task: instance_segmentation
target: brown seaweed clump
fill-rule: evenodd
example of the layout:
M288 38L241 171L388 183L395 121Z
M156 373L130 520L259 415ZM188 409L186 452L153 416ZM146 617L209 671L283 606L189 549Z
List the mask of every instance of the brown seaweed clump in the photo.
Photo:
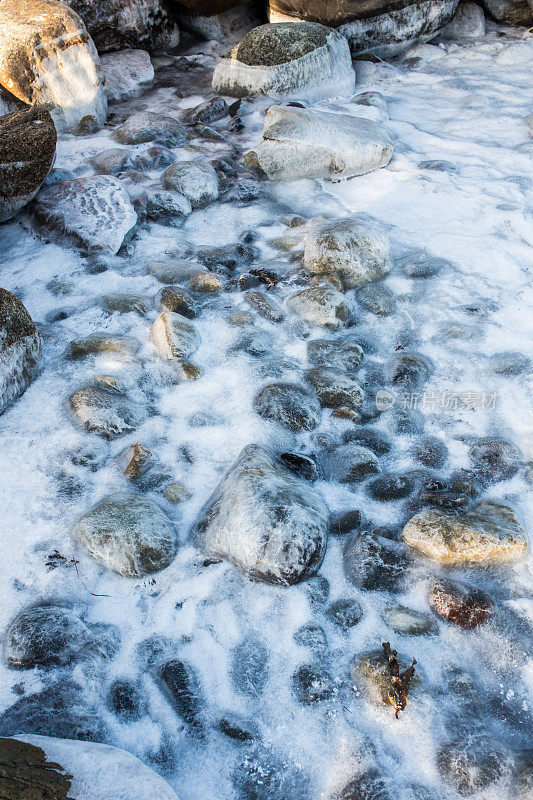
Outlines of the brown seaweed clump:
M413 658L412 664L401 674L396 650L391 650L389 641L382 643L388 663L388 669L390 680L390 687L384 702L390 704L395 710L395 717L398 719L399 712L405 709L407 702L407 697L412 679L415 673L414 665L418 662Z

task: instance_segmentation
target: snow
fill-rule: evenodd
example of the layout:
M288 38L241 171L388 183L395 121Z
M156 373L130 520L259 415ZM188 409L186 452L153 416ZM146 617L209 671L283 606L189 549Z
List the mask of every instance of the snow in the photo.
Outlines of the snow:
M397 296L398 312L386 318L358 312L361 322L354 330L369 341L365 362L388 362L409 335L436 367L427 391L437 402L397 396L394 403L418 402L426 420L426 432L446 438L451 469L468 468L468 436L496 433L519 445L526 462L533 458L532 384L528 372L512 377L491 371L490 358L510 349L532 356L531 221L533 143L527 120L531 112L533 39L522 31L488 24L486 37L466 42L435 41L392 63L357 62L357 93L378 92L385 98L395 155L386 168L340 183L305 180L261 184L263 194L250 204L218 203L193 212L180 230L154 225L142 230L125 258L109 257L107 270L95 273L75 248L39 239L24 220L1 225L2 285L19 296L40 328L44 341L42 374L1 418L0 483L3 553L0 629L3 633L19 610L44 598L87 603L89 621L115 624L120 629L122 646L102 677L78 665L74 673L98 705L113 743L162 771L181 800L234 799L231 774L243 751L211 726L204 740L192 741L139 658L137 646L152 634L170 638L172 655L194 667L205 699L201 713L210 726L230 711L254 721L271 758L309 777L313 797L331 797L369 762L393 778L400 798L412 782L456 798L441 780L434 758L446 735L453 706L445 688L452 666L473 675L479 712L511 748L525 747L533 695L524 624L531 618L531 555L498 573L457 570L458 576L479 584L496 598L497 619L476 631L464 632L440 621L438 636L400 637L386 626L381 616L391 599L390 594L357 590L344 577L342 539L330 536L321 573L330 583L329 602L347 598L361 602L363 621L344 633L319 609L310 581L284 588L250 581L228 562L207 565L188 537L201 509L244 447L253 443L279 451L314 452L318 435L334 436L346 425L324 411L320 428L296 435L254 414L253 399L267 379L300 381L308 344L294 315L281 324L259 319L254 327L273 336L275 351L259 360L241 351L227 353L244 331L228 323L229 314L250 309L242 294L230 291L209 297L194 325L202 339L193 361L204 370L197 382L161 383L161 364L149 339L157 307L144 316L104 312L100 296L122 291L153 298L162 285L146 268L150 262L182 258L188 247L226 245L253 229L265 265L291 274L291 267L268 242L288 232L281 220L287 214L340 217L366 213L386 229L396 264L384 283ZM116 457L134 442L142 442L192 494L190 500L164 509L179 529L180 548L172 564L151 580L125 578L111 573L78 546L71 534L75 520L107 495L128 489ZM66 397L99 374L116 376L133 392L144 393L156 411L133 432L105 444L107 459L96 472L71 464L68 453L95 438L73 425L66 410ZM408 656L416 658L429 691L424 703L413 702L396 721L390 706L370 704L350 690L346 678L352 658L388 639ZM329 671L344 693L324 704L298 705L291 691L291 675L312 656L292 639L301 626L312 622L324 627L330 647ZM253 698L237 693L230 677L233 649L253 634L268 651L266 690ZM333 513L359 508L377 526L397 523L398 506L371 500L362 488L321 481L315 485ZM143 346L133 365L107 353L70 363L62 357L70 340L102 332L137 338ZM103 698L111 680L126 676L138 683L151 711L136 723L122 724L104 707ZM93 172L85 160L112 144L107 130L93 136L60 138L56 166L86 177ZM191 93L181 101L172 88L155 88L141 100L152 112L180 115L205 99L197 71L180 85ZM514 507L526 531L533 507L524 471L491 487L482 496ZM394 601L427 614L428 589L441 568L418 561ZM0 710L13 705L21 688L28 694L42 689L52 677L38 670L17 673L0 663ZM267 99L243 101L241 145L249 150L260 142ZM401 258L421 248L442 261L439 273L428 279L411 279L400 267ZM334 99L312 106L317 110L363 117L370 107ZM410 437L394 435L393 470L409 469ZM202 410L219 415L221 424L191 429L188 419ZM514 800L513 789L495 784L483 790L483 800ZM55 549L78 567L45 568L48 557ZM213 158L226 152L223 144L201 141L202 157ZM63 468L68 462L80 490L65 491ZM489 714L498 702L508 711L509 724ZM301 288L285 283L276 292L281 301ZM206 52L192 58L212 70L215 58ZM65 307L69 316L52 324L44 320ZM137 771L136 792L151 786ZM174 148L177 159L190 160L190 153ZM386 416L374 425L387 434ZM310 328L310 339L330 334ZM421 165L440 161L440 170ZM275 367L281 375L264 374Z

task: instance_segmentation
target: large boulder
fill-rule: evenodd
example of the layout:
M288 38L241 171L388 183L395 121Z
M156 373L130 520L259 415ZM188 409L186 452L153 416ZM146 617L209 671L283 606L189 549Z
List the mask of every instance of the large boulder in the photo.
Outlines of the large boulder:
M93 117L99 125L105 124L107 113L107 100L102 81L98 53L80 17L65 4L56 0L3 0L0 4L0 83L13 95L29 105L43 106L49 109L58 131L73 130L85 116Z
M9 219L35 196L48 174L54 161L57 135L52 119L48 111L36 108L13 113L0 117L0 223Z
M176 4L175 14L181 30L185 30L209 41L214 40L228 46L232 46L241 40L246 33L263 22L263 18L259 16L260 9L255 0L238 0L239 5L231 0L225 3L208 0L204 2L196 2L193 0L189 2Z
M117 102L139 96L152 85L154 78L154 70L149 55L145 50L136 49L104 54L101 58L101 64L105 79L105 87L108 100Z
M258 445L248 445L221 481L218 487L201 512L196 529L197 544L210 556L229 559L251 578L274 584L287 585L294 584L316 573L322 562L327 544L328 512L324 500L309 483L295 476L280 460Z
M42 340L29 314L21 302L12 294L6 290L0 288L0 415L4 412L15 400L23 394L29 385L37 375L42 346Z
M99 52L103 52L131 47L139 47L149 50L154 50L177 46L179 42L179 30L169 10L170 4L165 0L65 0L83 20Z
M102 175L60 182L42 190L33 203L33 210L37 220L47 231L60 237L72 240L85 251L112 255L117 253L126 237L136 224L137 217L127 193L116 178Z
M337 28L347 39L353 55L373 54L385 58L399 54L417 42L427 42L438 34L441 27L451 20L459 0L423 0L415 2L411 0L330 0L270 0L270 22L299 19L314 21Z
M487 11L498 21L512 25L527 26L533 25L533 7L531 3L526 0L483 0L483 4Z
M292 107L271 106L265 114L263 139L255 151L258 164L268 177L275 180L291 180L305 178L325 178L336 180L364 174L387 165L392 158L393 146L387 131L379 124L370 120L352 116Z
M293 97L311 101L338 96L349 96L354 92L355 76L346 39L334 30L315 23L300 22L258 26L249 32L218 64L213 75L213 90L217 93L239 97L254 95L265 95L275 98Z
M177 796L166 781L130 753L115 747L99 743L76 741L45 736L18 734L11 738L0 740L0 797L39 800L68 800L72 798L98 800L121 799L136 800L178 800Z

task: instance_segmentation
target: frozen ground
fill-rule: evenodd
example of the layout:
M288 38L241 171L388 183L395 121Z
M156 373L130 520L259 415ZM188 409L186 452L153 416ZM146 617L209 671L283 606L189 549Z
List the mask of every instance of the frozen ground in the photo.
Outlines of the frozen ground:
M331 797L358 771L374 765L389 780L394 797L421 800L457 797L436 769L436 752L460 716L463 738L481 729L504 743L516 755L531 745L532 674L530 657L531 565L527 558L513 567L464 573L469 581L492 592L498 611L488 624L469 633L440 621L438 635L403 636L390 631L380 614L391 597L386 591L360 591L346 582L342 567L343 538L331 537L320 574L330 583L327 603L312 596L325 586L316 580L283 589L249 581L227 563L209 565L187 539L192 524L223 473L247 443L256 442L282 449L316 453L320 436L337 436L347 427L325 411L319 430L293 435L253 413L252 398L270 377L298 380L305 362L306 343L291 320L277 325L257 316L255 326L274 335L272 354L262 359L229 350L242 331L226 323L232 310L251 310L240 291L208 298L196 323L203 342L194 360L205 372L198 381L165 387L149 337L156 307L145 316L102 312L100 297L113 291L154 297L163 285L145 271L146 264L195 247L234 244L247 229L255 232L263 266L286 273L294 262L270 240L300 233L282 223L285 214L340 216L361 211L378 219L389 233L397 266L385 283L396 294L397 312L384 318L359 309L356 329L378 374L401 347L413 347L431 358L436 368L425 397L396 398L396 404L418 402L426 418L426 432L442 438L450 451L447 471L467 467L467 442L470 435L498 434L520 446L526 463L533 459L532 376L495 374L490 357L505 350L532 353L531 218L533 140L525 121L533 106L533 38L493 27L482 40L420 46L392 63L359 62L357 93L376 92L364 102L322 103L318 107L384 121L393 138L396 154L387 168L340 184L307 182L261 185L261 197L247 203L218 203L193 213L181 230L153 225L133 242L129 256L115 259L108 270L93 275L77 252L41 239L20 221L0 227L1 284L22 299L45 338L43 373L0 422L0 455L3 567L1 573L0 631L26 605L46 598L78 603L89 621L117 625L122 644L112 660L77 665L72 671L98 709L111 743L127 749L165 775L182 800L236 797L233 775L240 761L273 762L285 783L250 797ZM74 520L108 493L127 488L115 456L137 440L150 448L174 480L184 480L193 497L179 506L164 505L178 525L181 548L170 567L148 580L127 580L102 569L70 537ZM67 453L94 440L73 425L65 404L69 393L96 374L115 375L134 385L141 374L157 412L132 434L104 445L104 462L96 472L71 466ZM373 703L350 688L349 665L354 656L387 640L418 662L424 690L396 721L391 707ZM138 644L153 635L169 637L169 652L189 664L198 675L206 737L192 738L160 692L139 656ZM293 634L309 621L323 627L328 640L328 670L336 685L333 699L305 706L294 699L291 676L300 665L313 660L307 649L294 643ZM114 110L121 115L143 108L179 116L209 94L207 78L217 60L204 47L197 68ZM333 512L359 508L374 525L398 525L406 518L404 505L371 501L364 491L322 481L318 485ZM103 331L136 337L142 343L139 358L128 361L106 354L72 363L62 357L70 340ZM227 133L228 119L215 124L227 142L193 142L209 158L225 153L233 142L246 150L259 142L266 99L242 103L243 133ZM16 672L0 664L0 711L67 673L57 669ZM124 676L139 684L147 712L136 722L122 723L103 705L109 683ZM61 137L56 166L92 175L86 159L113 144L106 130L92 137ZM415 560L394 600L426 613L428 581L443 570ZM527 469L510 480L490 486L482 495L514 505L525 524L532 508ZM256 689L237 690L233 651L245 638L256 643ZM361 622L345 633L324 614L325 605L342 598L357 599L365 612ZM408 437L394 434L387 412L373 425L393 438L394 448L381 462L394 470L411 468ZM402 269L402 257L417 248L445 261L434 277L411 279ZM259 745L241 744L214 730L218 720L232 712L257 729ZM516 790L505 778L477 794L487 800L514 800ZM204 427L190 427L190 416L205 411L217 417ZM460 697L450 686L452 670L466 689ZM53 570L46 564L54 550L66 558ZM284 283L276 291L281 301L294 290ZM50 322L60 309L67 309L66 319ZM192 156L176 149L181 160Z

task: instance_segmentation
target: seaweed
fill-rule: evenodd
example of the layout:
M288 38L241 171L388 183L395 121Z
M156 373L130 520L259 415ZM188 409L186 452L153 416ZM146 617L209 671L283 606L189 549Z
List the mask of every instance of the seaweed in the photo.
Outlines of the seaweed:
M407 698L410 687L411 681L415 673L414 665L418 662L413 658L412 664L401 674L396 650L391 650L389 641L382 643L388 663L388 668L391 685L384 702L391 705L395 710L395 716L398 720L399 712L405 709L407 702Z

